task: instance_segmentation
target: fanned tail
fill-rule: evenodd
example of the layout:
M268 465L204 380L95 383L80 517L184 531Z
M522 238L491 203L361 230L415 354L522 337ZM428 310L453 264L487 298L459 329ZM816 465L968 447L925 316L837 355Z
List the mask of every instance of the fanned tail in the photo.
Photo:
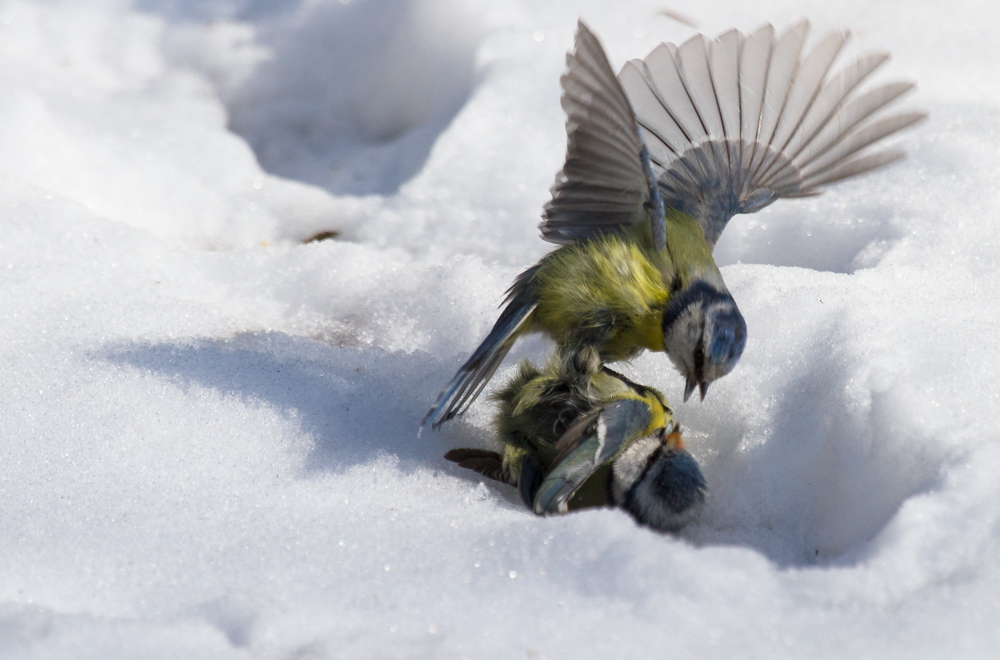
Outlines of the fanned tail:
M663 43L643 60L632 60L618 76L633 108L666 204L698 218L709 246L713 247L733 214L755 212L779 198L818 194L823 186L891 163L905 155L899 149L865 153L867 147L926 117L924 113L910 112L878 117L879 111L912 88L912 83L890 83L859 93L859 85L890 57L885 54L868 54L831 75L832 66L849 36L845 31L828 34L806 56L802 54L809 23L800 21L778 38L769 24L746 36L734 29L711 41L699 34L679 47Z
M435 429L446 421L464 413L481 392L511 349L514 343L537 306L531 281L539 266L535 266L520 275L508 293L507 304L488 336L440 393L434 405L422 420L418 433L418 438L429 421Z

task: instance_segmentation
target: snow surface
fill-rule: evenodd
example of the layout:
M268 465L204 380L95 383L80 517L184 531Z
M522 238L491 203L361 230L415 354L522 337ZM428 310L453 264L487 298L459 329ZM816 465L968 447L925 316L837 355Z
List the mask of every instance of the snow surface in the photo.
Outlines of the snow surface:
M0 3L0 383L0 658L96 658L983 658L1000 656L1000 239L1000 90L994 2L677 0L669 6L711 34L810 17L818 30L851 27L855 50L888 49L895 60L881 77L914 79L920 90L905 104L930 110L930 120L900 138L911 158L886 171L734 221L715 252L751 331L743 362L700 403L680 404L682 382L661 354L638 358L627 373L666 392L712 487L701 521L676 538L639 528L621 511L601 510L542 520L522 509L509 492L441 459L450 447L490 445L490 404L484 399L462 420L417 441L415 428L439 389L490 328L506 285L550 247L537 238L536 222L566 147L558 80L580 14L600 35L615 66L694 31L659 14L662 2L427 0L14 0ZM339 240L301 242L328 229L342 232ZM538 357L548 348L536 340L518 353Z

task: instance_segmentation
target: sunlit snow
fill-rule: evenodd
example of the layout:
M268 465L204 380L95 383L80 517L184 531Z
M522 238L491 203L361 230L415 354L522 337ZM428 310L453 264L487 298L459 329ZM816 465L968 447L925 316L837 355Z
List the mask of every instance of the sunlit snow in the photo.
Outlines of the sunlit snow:
M0 3L0 658L991 658L1000 655L1000 92L997 8L986 2L651 0L625 3L509 0L14 0ZM930 119L896 139L910 157L887 170L733 221L714 253L749 325L750 340L739 368L713 386L705 403L681 404L683 382L662 354L638 358L625 372L668 395L710 485L710 499L699 521L676 537L648 531L617 510L599 510L547 519L532 516L508 490L442 460L448 448L491 445L491 403L484 396L465 417L417 440L416 427L442 385L485 335L511 278L547 251L535 228L566 146L558 83L579 15L599 34L615 67L695 31L661 12L690 16L708 34L810 18L816 33L850 27L853 53L887 49L894 60L879 77L917 81L919 90L902 104L930 112ZM540 358L549 346L530 340L517 355ZM322 232L340 232L335 240L302 242Z

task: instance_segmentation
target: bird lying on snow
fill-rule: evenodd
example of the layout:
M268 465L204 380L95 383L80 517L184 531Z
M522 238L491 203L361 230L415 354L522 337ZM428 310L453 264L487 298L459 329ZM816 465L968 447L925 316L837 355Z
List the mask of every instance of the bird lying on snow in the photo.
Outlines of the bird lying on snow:
M595 351L590 349L577 353L556 353L542 371L523 361L515 378L494 397L501 405L495 421L503 453L474 449L454 449L445 458L516 488L525 504L537 514L543 515L590 507L612 505L626 509L638 522L660 530L677 531L689 521L704 498L706 484L696 461L686 450L672 412L659 392L635 383L602 365Z
M604 363L628 359L646 349L665 352L686 381L685 400L698 388L703 400L710 383L732 371L743 353L747 326L712 257L712 249L732 215L757 211L778 198L819 194L822 186L879 167L903 156L897 149L864 154L861 150L924 117L920 112L878 116L878 112L913 86L894 82L858 93L858 85L889 57L883 54L864 56L831 76L831 65L848 37L843 31L826 36L804 57L802 51L809 24L798 23L777 37L769 24L746 36L734 30L710 41L700 34L680 46L662 44L644 59L629 62L616 79L597 37L581 21L562 83L568 142L565 164L557 176L540 228L543 239L562 245L515 279L494 328L440 394L420 426L438 425L464 412L478 396L518 338L536 331L550 336L564 354L593 348Z

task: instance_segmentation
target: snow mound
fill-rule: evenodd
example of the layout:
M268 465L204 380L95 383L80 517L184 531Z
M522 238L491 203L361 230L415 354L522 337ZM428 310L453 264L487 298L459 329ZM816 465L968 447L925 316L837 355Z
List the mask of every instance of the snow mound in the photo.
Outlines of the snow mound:
M600 34L615 65L693 33L654 3L486 3L451 0L220 0L31 2L0 1L0 388L0 656L13 658L656 657L995 657L1000 650L1000 456L998 204L996 44L988 7L956 5L913 11L909 4L678 4L709 33L771 21L779 28L806 14L821 29L852 27L860 49L886 48L897 58L887 74L920 82L913 104L931 111L928 123L898 139L911 155L904 163L805 200L787 201L733 222L715 252L751 333L742 363L699 403L680 404L683 382L662 355L646 355L623 367L631 377L661 389L672 402L711 488L703 516L679 536L655 534L613 509L542 519L524 510L513 493L442 460L448 448L492 444L487 397L461 419L417 441L416 427L440 388L490 328L510 280L547 250L535 227L566 146L558 82L579 13ZM549 347L532 340L517 355L539 358Z

